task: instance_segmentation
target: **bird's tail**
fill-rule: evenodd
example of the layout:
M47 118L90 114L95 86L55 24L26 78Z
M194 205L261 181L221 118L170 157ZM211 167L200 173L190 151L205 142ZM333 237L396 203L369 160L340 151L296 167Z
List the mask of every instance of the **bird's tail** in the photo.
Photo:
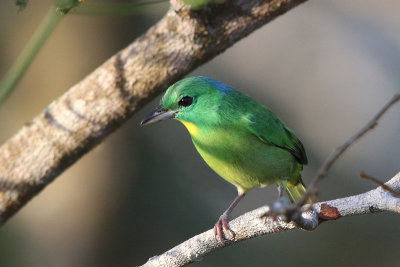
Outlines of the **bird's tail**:
M302 180L300 178L295 185L290 182L288 182L285 187L284 187L287 194L288 195L291 202L294 203L300 200L306 192L306 189L304 184ZM311 198L309 198L306 200L306 204L311 204L312 202Z

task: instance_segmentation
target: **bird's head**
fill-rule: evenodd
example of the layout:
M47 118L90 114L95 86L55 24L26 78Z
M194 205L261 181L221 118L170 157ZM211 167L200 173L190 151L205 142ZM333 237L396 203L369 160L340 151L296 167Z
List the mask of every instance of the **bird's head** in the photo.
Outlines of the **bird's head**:
M162 99L159 106L155 109L142 120L141 125L145 125L171 118L177 119L185 123L197 124L206 119L210 122L210 117L213 113L212 111L217 109L220 106L221 98L229 91L234 89L225 84L207 77L198 76L184 79L169 87Z

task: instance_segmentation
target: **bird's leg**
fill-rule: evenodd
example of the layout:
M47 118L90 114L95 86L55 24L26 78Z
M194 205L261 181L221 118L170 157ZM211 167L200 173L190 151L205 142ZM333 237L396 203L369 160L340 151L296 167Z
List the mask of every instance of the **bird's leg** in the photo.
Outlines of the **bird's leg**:
M229 224L229 216L232 211L243 197L244 197L245 193L239 193L234 200L230 205L226 211L222 214L217 222L214 227L214 231L215 237L218 241L218 237L225 245L225 241L226 239L224 236L224 232L225 230L225 235L229 235L229 237L233 239L235 237L235 233L231 230L228 224Z

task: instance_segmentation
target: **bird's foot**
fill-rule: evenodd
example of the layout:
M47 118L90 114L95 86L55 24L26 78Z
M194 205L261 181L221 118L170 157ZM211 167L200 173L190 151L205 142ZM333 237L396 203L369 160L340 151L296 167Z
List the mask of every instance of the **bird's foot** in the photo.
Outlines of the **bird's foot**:
M294 223L298 227L307 231L313 231L319 225L318 213L314 210L312 205L306 205L300 208L293 204L286 198L278 198L278 200L273 203L268 211L261 215L260 218L264 220L264 223L268 223L269 219L276 223L279 223L279 221L288 223L290 222Z
M226 244L226 242L230 239L234 240L236 235L235 232L230 229L229 224L229 218L228 214L224 213L223 213L217 222L214 227L214 232L215 238L218 242L219 239L225 246ZM228 236L228 240L227 238Z
M290 218L287 217L288 213L293 207L288 198L284 197L280 197L271 205L269 210L260 216L260 218L264 219L265 223L269 217L270 218L274 221L276 221L278 217L285 221L290 221Z

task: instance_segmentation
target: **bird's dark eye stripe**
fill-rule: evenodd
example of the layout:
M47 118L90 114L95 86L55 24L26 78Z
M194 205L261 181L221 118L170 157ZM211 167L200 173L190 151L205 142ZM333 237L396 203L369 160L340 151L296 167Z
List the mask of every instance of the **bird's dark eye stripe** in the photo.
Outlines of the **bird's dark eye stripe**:
M193 98L189 96L186 96L182 97L178 103L179 107L180 106L186 107L191 105L193 101Z

